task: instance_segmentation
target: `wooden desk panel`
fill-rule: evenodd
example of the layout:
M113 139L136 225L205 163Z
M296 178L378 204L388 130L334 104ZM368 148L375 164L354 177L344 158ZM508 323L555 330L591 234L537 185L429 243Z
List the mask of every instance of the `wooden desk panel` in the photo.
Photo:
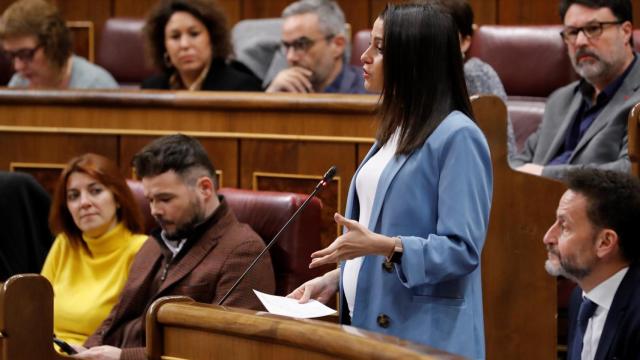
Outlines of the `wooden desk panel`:
M554 220L558 201L565 188L563 184L554 180L513 171L507 164L507 124L506 107L497 97L478 99L472 103L478 124L483 131L490 145L493 167L493 197L488 232L482 254L482 268L486 350L488 359L556 359L556 322L557 304L556 279L545 272L544 265L547 255L542 240L545 233Z
M343 359L363 360L368 359L394 360L403 359L446 360L462 359L458 356L397 338L342 325L309 319L297 319L273 315L266 313L193 302L189 297L161 297L151 305L146 315L147 337L146 351L151 360L170 359L212 359L227 358L250 359L305 359L310 360Z
M327 247L337 236L341 231L332 219L335 212L344 213L345 204L349 183L354 173L357 160L353 144L342 143L294 141L275 140L271 141L246 139L241 141L241 187L262 190L291 191L306 194L311 193L326 171L333 165L337 165L338 173L332 182L318 196L323 202L322 244Z
M70 159L83 153L92 152L100 154L112 159L118 159L118 140L116 136L87 135L80 136L72 134L45 132L6 132L0 131L0 170L22 171L32 174L49 192L53 192L59 174L62 168Z
M312 189L308 177L320 176L332 165L338 165L340 183L320 195L325 202L323 244L331 243L339 231L331 219L334 212L343 212L348 189L348 184L360 160L357 155L358 146L370 147L375 125L373 110L377 96L321 95L294 96L287 94L204 92L199 93L148 91L64 91L60 92L0 90L0 136L13 140L1 142L11 149L0 156L0 169L7 169L11 161L42 163L65 163L70 158L89 151L98 152L116 160L127 178L132 176L131 161L134 154L154 138L179 131L197 137L205 146L221 175L223 186L252 188L255 173L268 173L281 177L282 181L260 182L260 190L286 190L307 193ZM295 179L298 174L307 177Z

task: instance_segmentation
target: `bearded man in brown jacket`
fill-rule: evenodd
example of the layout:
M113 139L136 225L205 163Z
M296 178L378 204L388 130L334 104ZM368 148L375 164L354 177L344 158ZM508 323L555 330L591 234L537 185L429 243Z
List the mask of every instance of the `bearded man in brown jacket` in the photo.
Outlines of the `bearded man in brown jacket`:
M81 348L77 358L90 359L145 359L145 315L152 302L160 297L171 295L184 295L203 303L216 303L227 291L265 246L263 241L248 225L239 223L223 198L215 193L215 170L204 149L198 141L187 136L178 134L160 138L149 144L136 155L133 161L137 174L141 178L146 196L150 203L151 212L160 226L143 246L135 258L130 270L129 277L118 303L100 327L85 343L88 350ZM273 268L269 257L265 256L226 301L225 305L251 309L263 309L257 298L252 292L252 288L271 294L275 289Z

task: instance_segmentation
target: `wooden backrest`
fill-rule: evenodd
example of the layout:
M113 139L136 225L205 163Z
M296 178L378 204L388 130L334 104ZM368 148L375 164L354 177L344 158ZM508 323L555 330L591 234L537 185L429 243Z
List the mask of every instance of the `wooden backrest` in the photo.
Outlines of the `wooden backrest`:
M96 63L109 71L120 85L136 87L145 79L159 72L159 71L149 64L144 48L144 40L143 27L145 23L144 19L115 17L106 20L101 33L101 37L96 56Z
M516 144L516 149L518 152L522 151L525 143L529 136L537 130L543 118L545 106L545 102L541 100L532 98L528 99L509 99L507 102L509 116L513 126Z
M628 121L628 152L631 163L631 173L636 176L640 176L640 133L639 129L640 125L640 103L635 105L632 109L629 114ZM636 42L640 42L640 36L636 39Z
M53 329L53 290L47 279L37 274L25 274L11 277L0 287L0 360L29 360L33 359L52 360L69 358L59 354L54 350L52 341Z
M185 297L165 297L155 301L149 309L146 319L146 342L147 356L152 360L167 359L197 359L201 360L226 358L249 359L306 359L310 360L341 359L456 359L460 357L389 336L373 333L348 326L343 326L321 321L295 319L258 312L199 303Z
M542 239L547 229L553 222L558 201L566 186L554 180L513 171L507 164L507 145L505 140L507 128L506 107L495 95L472 96L472 106L477 123L484 133L489 143L493 165L493 199L487 236L483 250L482 259L483 296L487 358L551 359L556 357L556 319L557 305L556 280L545 272L544 265L547 255Z

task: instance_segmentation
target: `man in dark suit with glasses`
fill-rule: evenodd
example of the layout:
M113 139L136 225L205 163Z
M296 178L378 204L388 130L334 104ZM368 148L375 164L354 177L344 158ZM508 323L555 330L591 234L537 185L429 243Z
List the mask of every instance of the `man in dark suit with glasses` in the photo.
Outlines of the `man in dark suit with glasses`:
M542 123L537 131L528 138L522 152L511 157L512 165L519 170L532 174L560 178L569 170L587 165L624 172L628 172L630 168L627 144L627 117L631 107L640 101L640 66L633 51L631 0L562 0L559 10L565 27L560 34L566 44L573 67L582 79L557 90L548 98Z

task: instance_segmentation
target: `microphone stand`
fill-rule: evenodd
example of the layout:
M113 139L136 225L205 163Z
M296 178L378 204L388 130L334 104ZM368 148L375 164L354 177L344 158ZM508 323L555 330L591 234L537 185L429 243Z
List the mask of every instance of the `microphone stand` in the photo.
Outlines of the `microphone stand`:
M330 182L337 172L337 168L333 165L325 174L320 182L316 186L313 191L296 211L261 252L238 279L223 297L219 300L218 305L222 305L229 296L237 287L244 278L262 257L277 241L281 234L298 215L308 204L312 198Z

